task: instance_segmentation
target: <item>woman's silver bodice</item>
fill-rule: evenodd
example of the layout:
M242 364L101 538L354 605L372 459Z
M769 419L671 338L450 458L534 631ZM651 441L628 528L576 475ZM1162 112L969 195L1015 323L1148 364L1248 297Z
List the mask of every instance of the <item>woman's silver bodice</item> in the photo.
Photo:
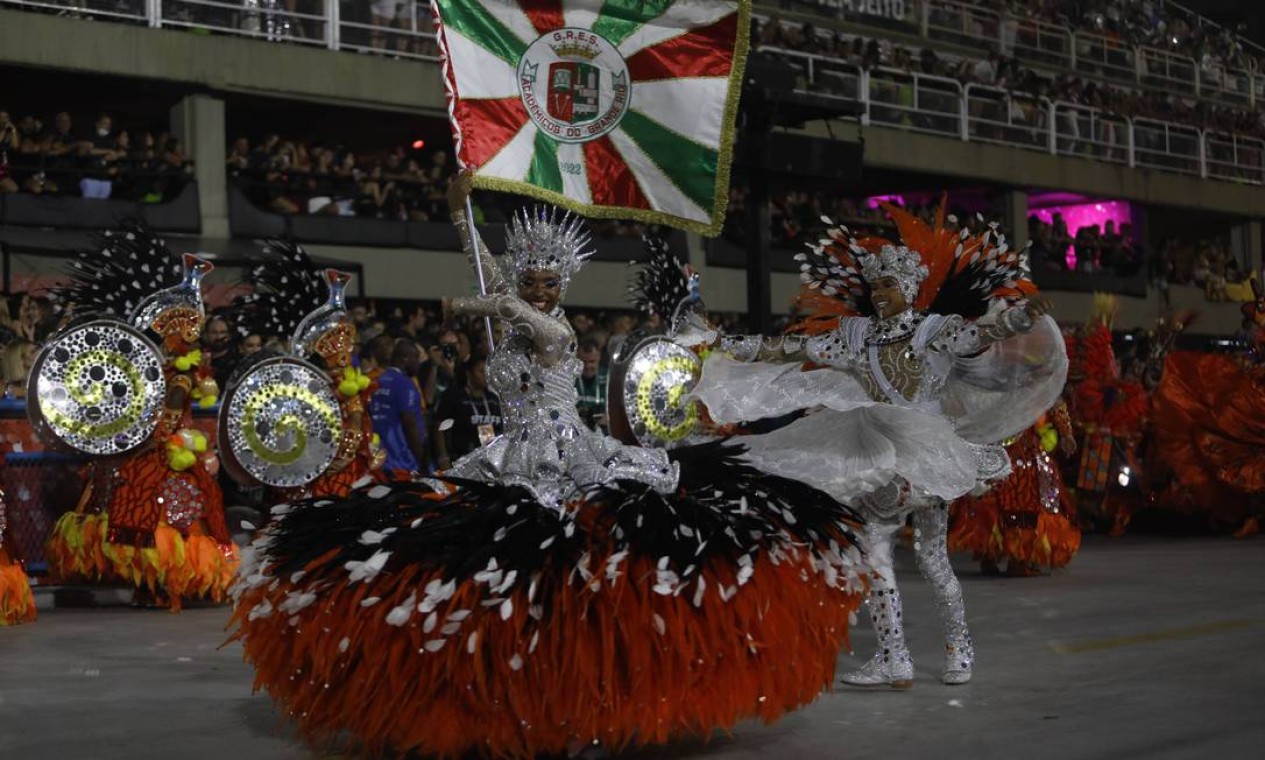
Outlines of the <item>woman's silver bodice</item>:
M510 294L456 300L453 307L460 313L494 316L508 320L512 326L487 363L489 386L502 398L505 431L495 441L457 461L449 472L452 476L494 481L527 488L544 504L561 508L595 487L612 485L619 481L637 481L665 493L676 489L679 469L662 450L628 446L587 428L578 415L576 381L583 367L577 356L574 335L560 308L545 315Z

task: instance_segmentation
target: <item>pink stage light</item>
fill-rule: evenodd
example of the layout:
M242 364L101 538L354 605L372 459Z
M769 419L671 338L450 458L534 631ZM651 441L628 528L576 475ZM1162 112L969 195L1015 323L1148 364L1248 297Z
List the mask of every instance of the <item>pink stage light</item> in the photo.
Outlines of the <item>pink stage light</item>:
M1054 213L1061 213L1069 234L1074 239L1081 228L1097 225L1101 233L1108 221L1114 222L1118 234L1122 224L1132 224L1131 205L1126 201L1101 201L1090 203L1048 207L1032 210L1031 213L1047 224L1053 224ZM1073 246L1069 245L1065 255L1068 268L1074 270L1076 266L1076 258Z

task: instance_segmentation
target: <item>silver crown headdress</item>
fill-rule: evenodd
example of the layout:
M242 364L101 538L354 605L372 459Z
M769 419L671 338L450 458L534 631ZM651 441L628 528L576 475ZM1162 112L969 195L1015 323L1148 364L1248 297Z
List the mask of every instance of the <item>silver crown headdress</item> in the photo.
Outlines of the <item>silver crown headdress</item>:
M582 218L548 205L522 209L513 216L507 232L505 253L501 258L500 265L505 276L515 281L526 271L545 270L558 274L564 292L572 276L577 273L594 251L586 249L591 239Z
M929 270L918 253L904 246L883 245L878 254L870 254L859 257L862 276L869 283L884 277L891 277L897 280L902 294L910 306L914 303L922 282L929 274Z

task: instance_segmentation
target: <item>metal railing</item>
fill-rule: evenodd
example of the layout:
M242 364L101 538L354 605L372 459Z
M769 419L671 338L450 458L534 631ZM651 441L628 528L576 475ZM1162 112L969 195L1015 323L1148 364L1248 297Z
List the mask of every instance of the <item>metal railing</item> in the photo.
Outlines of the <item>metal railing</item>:
M977 6L950 0L924 0L922 7L923 18L921 26L924 36L979 48L1001 43L1001 17L994 11Z
M801 89L821 94L848 98L854 100L862 100L863 74L859 66L836 58L815 54L770 47L760 47L761 52L779 57L797 71Z
M1117 39L1085 31L1072 31L1058 24L1029 19L1017 18L959 0L922 0L919 34L925 39L965 45L981 51L993 48L1026 62L1072 71L1110 81L1164 89L1183 95L1196 95L1238 105L1265 102L1265 72L1237 69L1227 72L1217 70L1210 76L1204 75L1191 57L1152 47L1133 47ZM848 17L852 25L867 25L866 16Z
M1094 108L1061 101L1050 103L1052 154L1088 158L1094 160L1131 165L1130 119Z
M1207 176L1204 160L1204 142L1201 130L1190 126L1136 117L1132 120L1133 136L1134 166L1157 169L1199 176Z
M963 87L957 80L886 67L875 67L863 74L866 114L869 122L897 126L913 131L954 136L961 135L964 113Z
M1259 139L1209 132L1204 133L1204 157L1207 176L1213 178L1257 184L1265 184L1265 142Z
M1063 69L1072 69L1074 61L1074 37L1067 28L1056 24L1030 19L1023 19L1015 21L1015 34L1012 51L1014 56L1023 60ZM1002 51L1006 51L1007 24L1013 23L1003 18L1003 28Z
M1042 151L1047 149L1048 100L1025 93L1012 93L1002 89L971 83L964 88L966 140L1015 146Z
M1073 67L1077 71L1120 82L1136 82L1138 74L1136 50L1113 38L1084 32L1073 32L1075 56Z
M963 86L957 80L889 67L865 68L827 56L763 47L759 51L780 57L798 70L798 90L819 95L854 98L864 106L862 123L891 126L911 131L958 138L963 141L1004 145L1051 154L1238 182L1265 184L1265 141L1240 135L1213 134L1188 125L1116 115L1096 108L973 83Z
M390 18L376 16L372 3L325 0L308 4L309 11L288 11L283 0L0 0L0 7L10 6L64 16L143 24L153 28L184 29L195 33L240 36L278 43L297 44L330 49L433 61L439 61L437 44L426 2L402 4L408 15Z
M0 5L68 16L145 24L154 28L186 29L197 33L224 34L404 58L438 61L438 48L426 2L403 3L404 15L389 19L377 16L368 0L313 0L304 12L288 12L284 0L0 0ZM1265 72L1217 68L1202 70L1188 57L1156 48L1129 46L1113 38L1082 31L1070 31L1057 24L1003 14L960 0L921 0L916 24L911 24L909 31L929 40L948 42L983 50L994 48L1025 61L1114 81L1164 89L1184 95L1197 95L1236 105L1254 106L1265 101ZM852 24L890 31L890 20L855 13L848 18Z
M1193 58L1176 54L1165 50L1144 46L1138 48L1138 66L1139 82L1144 85L1170 90L1184 94L1197 94L1199 90L1199 80L1197 64Z
M125 0L121 3L110 0L0 0L0 5L12 5L62 16L80 18L96 18L116 21L143 22L147 20L149 0Z

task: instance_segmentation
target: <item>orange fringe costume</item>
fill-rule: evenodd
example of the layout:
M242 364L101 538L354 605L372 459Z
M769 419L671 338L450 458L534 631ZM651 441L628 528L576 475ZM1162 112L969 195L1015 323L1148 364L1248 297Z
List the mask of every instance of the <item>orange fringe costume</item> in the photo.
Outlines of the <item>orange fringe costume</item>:
M4 537L7 524L6 506L4 492L0 489L0 626L14 625L26 622L33 622L36 618L36 607L26 573L21 564L9 556L4 546Z
M59 519L48 542L49 563L57 576L103 582L119 580L162 596L178 612L183 598L204 598L225 602L239 556L228 532L221 491L211 471L213 454L203 453L192 467L178 471L171 466L170 442L178 429L191 426L191 392L195 379L209 377L209 367L202 365L184 373L169 364L167 371L169 388L179 389L177 407L167 409L149 446L118 464L99 462L90 466L90 479L78 508Z
M1074 501L1063 485L1060 469L1043 444L1048 428L1053 427L1060 439L1070 439L1073 435L1066 405L1060 401L1047 417L1019 435L1007 448L1012 464L1012 474L981 496L969 496L953 502L948 540L950 551L970 551L976 561L995 566L1006 559L1010 570L1043 566L1052 569L1065 567L1078 551L1081 540Z
M1159 455L1171 469L1175 481L1161 503L1178 511L1190 513L1206 512L1212 524L1238 526L1265 507L1265 368L1246 366L1229 355L1188 352L1175 352L1169 355L1154 401L1153 428Z
M45 547L52 575L60 579L82 579L91 582L115 581L119 579L110 560L104 552L105 538L108 531L107 509L117 482L117 462L112 460L92 460L83 469L85 486L76 509L62 515L54 526Z

